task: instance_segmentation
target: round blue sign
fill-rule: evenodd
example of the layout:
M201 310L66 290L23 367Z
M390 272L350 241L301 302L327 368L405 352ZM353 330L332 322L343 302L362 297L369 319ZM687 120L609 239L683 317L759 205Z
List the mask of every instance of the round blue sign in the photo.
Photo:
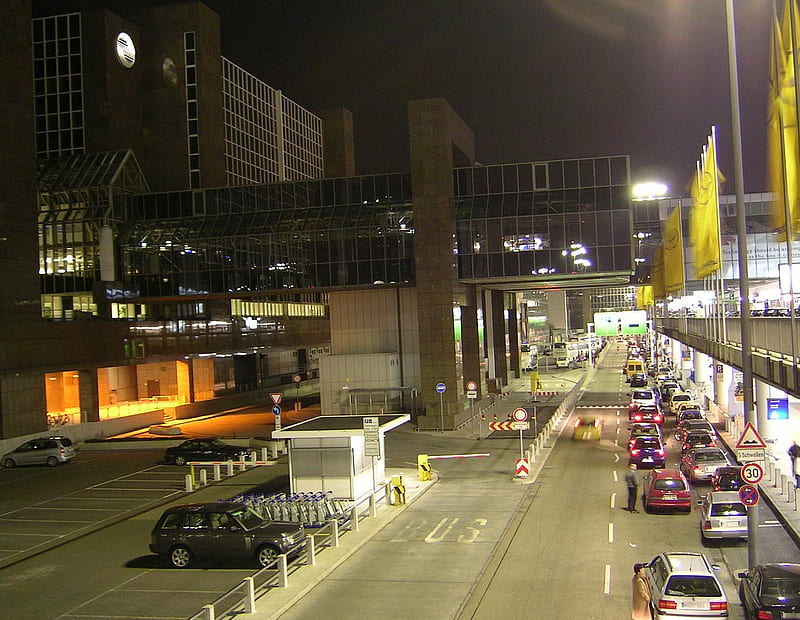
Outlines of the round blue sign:
M281 411L281 407L279 405L275 405L272 409L272 413L275 415L280 415L282 410Z
M446 386L445 384L440 382L441 383L437 383L436 388L435 388L437 392L441 394L445 392L446 390Z

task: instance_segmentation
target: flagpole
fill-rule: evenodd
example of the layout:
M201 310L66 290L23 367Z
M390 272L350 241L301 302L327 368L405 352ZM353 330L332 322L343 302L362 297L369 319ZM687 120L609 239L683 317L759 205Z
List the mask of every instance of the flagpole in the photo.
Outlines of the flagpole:
M726 0L726 19L728 46L728 58L734 165L739 276L741 296L741 314L740 318L744 408L745 421L751 423L758 431L753 400L753 384L751 328L749 293L749 277L747 261L747 244L744 203L743 163L738 75L733 0ZM758 524L758 504L748 509L748 568L754 569L758 562L757 552Z

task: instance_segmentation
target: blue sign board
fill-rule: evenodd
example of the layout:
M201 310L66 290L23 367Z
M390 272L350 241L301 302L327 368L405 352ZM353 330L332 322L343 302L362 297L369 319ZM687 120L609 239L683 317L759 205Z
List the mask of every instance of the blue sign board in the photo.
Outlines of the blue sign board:
M446 390L446 385L443 383L437 383L436 387L436 391L441 394L445 392Z
M277 416L281 414L281 407L278 405L274 405L272 409L272 413Z
M788 399L784 398L767 398L767 420L789 420Z

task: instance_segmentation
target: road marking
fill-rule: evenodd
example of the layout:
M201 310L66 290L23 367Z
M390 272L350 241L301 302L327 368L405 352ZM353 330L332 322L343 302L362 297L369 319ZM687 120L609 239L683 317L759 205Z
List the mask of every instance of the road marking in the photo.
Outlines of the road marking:
M611 565L606 563L604 571L604 591L603 589L604 594L610 594L611 570Z
M615 508L616 492L612 492L610 498L610 508L613 509Z
M615 453L614 456L614 462L619 462L620 459L618 454ZM616 446L616 441L615 444Z
M618 482L618 472L615 470L612 471L613 480L614 482Z
M608 527L608 542L613 544L614 540L614 524L609 522Z
M463 534L458 536L457 542L462 543L470 543L475 541L480 533L480 528L487 524L487 519L481 518L475 518L472 523L478 527L473 527L467 526L465 529L469 532L469 536Z
M448 520L446 517L441 519L431 532L426 536L425 541L427 543L439 543L449 532L458 521L458 518L454 518L450 524L442 530L442 528ZM440 532L438 536L436 532Z

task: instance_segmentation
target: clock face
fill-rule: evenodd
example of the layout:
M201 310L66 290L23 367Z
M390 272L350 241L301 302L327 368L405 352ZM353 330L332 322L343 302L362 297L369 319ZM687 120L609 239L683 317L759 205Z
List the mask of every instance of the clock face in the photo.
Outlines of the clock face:
M134 66L136 59L136 50L134 44L130 35L125 32L121 32L117 35L116 42L116 53L120 64L126 68L130 68Z

